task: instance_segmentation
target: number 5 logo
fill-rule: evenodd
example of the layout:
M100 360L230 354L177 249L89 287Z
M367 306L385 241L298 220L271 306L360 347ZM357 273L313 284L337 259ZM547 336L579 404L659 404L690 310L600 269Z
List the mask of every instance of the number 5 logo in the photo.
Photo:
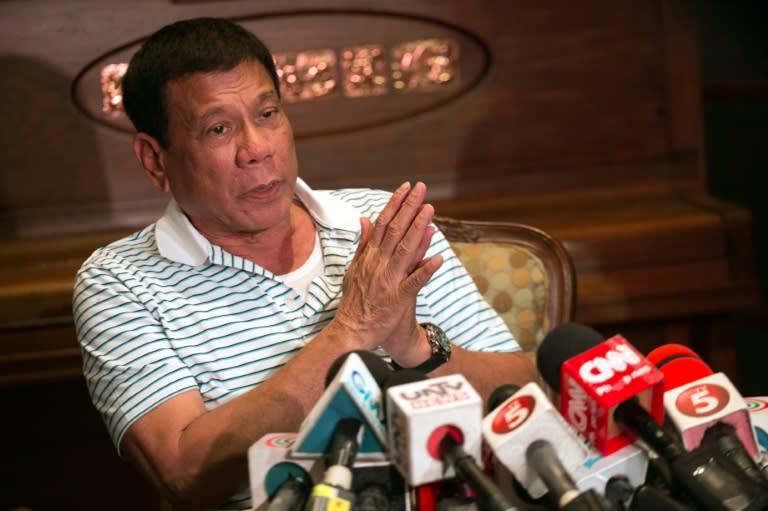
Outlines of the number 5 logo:
M524 395L512 399L506 405L499 409L494 418L492 424L492 431L498 434L503 434L514 430L523 424L531 415L535 407L536 402L532 396Z
M711 384L694 385L680 394L676 401L676 406L678 410L686 415L696 417L700 417L712 415L723 409L728 403L730 399L728 391L719 385Z

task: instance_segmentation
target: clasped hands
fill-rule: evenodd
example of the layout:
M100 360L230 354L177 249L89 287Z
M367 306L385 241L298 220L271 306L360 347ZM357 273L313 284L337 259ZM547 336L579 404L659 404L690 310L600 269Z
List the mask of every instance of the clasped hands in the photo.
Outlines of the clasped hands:
M421 363L428 355L428 346L419 346L422 335L415 315L417 294L444 262L441 256L425 257L435 229L431 224L435 209L429 204L425 204L426 186L420 181L413 186L405 182L396 190L374 224L367 218L361 218L361 236L359 245L343 282L343 294L335 318L360 344L362 349L372 349L381 345L399 365L409 367Z

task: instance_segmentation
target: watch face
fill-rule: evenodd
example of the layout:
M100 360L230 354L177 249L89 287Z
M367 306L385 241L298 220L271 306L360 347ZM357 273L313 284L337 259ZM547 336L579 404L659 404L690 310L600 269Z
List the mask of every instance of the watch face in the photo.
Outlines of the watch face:
M432 351L433 355L442 355L446 361L449 357L451 352L451 344L444 331L435 325L430 323L426 323L422 325L425 329L429 341L432 346Z

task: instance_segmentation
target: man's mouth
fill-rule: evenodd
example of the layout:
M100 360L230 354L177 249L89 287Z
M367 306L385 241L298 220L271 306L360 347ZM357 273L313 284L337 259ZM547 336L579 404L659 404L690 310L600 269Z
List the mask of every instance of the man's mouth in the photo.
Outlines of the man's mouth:
M278 191L280 187L280 181L275 180L263 185L261 185L251 188L245 195L249 197L260 199L265 199L270 198L275 195Z

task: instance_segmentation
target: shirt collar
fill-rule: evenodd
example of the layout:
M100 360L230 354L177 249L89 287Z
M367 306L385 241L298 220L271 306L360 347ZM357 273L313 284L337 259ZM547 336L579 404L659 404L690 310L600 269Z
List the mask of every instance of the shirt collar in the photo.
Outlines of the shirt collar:
M210 262L211 244L192 224L172 197L162 217L155 223L155 237L160 254L170 260L192 266L201 266ZM328 190L314 191L301 178L297 178L295 195L305 206L315 221L325 228L338 229L359 233L360 228L359 219L361 214L354 207L331 194Z

